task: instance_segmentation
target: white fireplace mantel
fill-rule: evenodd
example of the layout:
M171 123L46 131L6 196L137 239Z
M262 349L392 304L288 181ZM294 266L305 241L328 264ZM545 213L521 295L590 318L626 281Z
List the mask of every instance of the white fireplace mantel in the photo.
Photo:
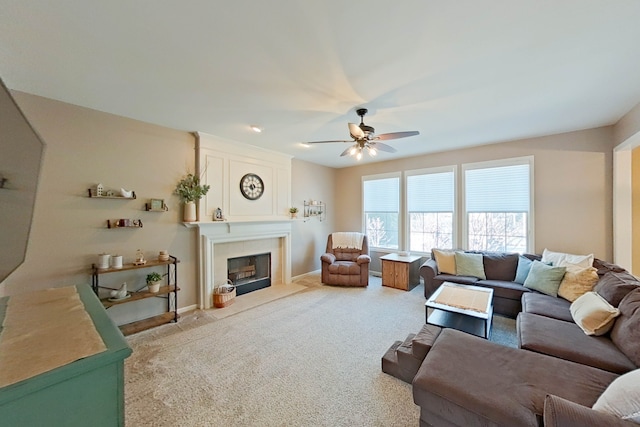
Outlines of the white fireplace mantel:
M226 277L215 277L214 270L215 248L216 244L274 238L282 239L282 252L280 257L284 283L288 285L291 281L291 220L286 218L275 218L250 221L245 220L239 221L216 221L183 223L186 227L198 229L200 239L199 252L199 308L204 309L211 308L213 291L216 285L225 284Z

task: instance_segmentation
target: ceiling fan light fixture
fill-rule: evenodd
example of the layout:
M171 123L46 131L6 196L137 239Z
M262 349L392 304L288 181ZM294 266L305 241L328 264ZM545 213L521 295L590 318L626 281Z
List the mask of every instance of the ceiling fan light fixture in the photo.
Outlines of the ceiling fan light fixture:
M377 155L377 151L376 149L372 147L368 147L368 149L370 156L375 156Z
M357 147L355 146L354 146L350 149L349 154L353 156L354 155L355 155L357 151Z
M264 129L260 126L256 125L250 125L250 129L254 132L257 133L261 133L263 130Z
M362 151L360 150L359 149L356 155L356 158L358 161L362 159Z

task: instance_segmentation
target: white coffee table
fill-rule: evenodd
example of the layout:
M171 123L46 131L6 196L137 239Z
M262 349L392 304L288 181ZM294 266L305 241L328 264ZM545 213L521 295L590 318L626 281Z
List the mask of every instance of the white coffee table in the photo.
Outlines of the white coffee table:
M469 285L464 285L448 282L444 282L432 295L425 304L426 318L426 323L448 328L452 328L488 339L490 335L493 312L493 289ZM433 310L429 314L429 308Z

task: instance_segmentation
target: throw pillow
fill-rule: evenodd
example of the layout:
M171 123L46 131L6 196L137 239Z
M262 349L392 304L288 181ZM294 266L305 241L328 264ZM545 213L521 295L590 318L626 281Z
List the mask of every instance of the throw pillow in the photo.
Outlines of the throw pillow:
M545 248L543 252L542 259L543 262L551 262L553 266L564 266L569 263L579 265L583 267L592 267L593 262L594 258L593 254L585 255L577 255L565 253L557 252L550 251Z
M518 260L518 264L516 272L515 282L523 285L530 271L533 261L526 257L520 255Z
M486 279L483 262L483 255L478 253L455 252L455 263L457 275L477 277L482 280Z
M640 384L640 369L636 369L618 377L609 385L593 405L592 409L601 412L611 414L620 418L640 424L640 389L637 384Z
M588 335L594 335L598 336L606 333L612 328L616 317L621 313L618 309L612 306L603 298L595 292L588 292L577 298L571 305L570 310L574 322Z
M439 273L449 274L456 275L457 269L456 271L455 252L453 251L447 250L431 249L436 262Z
M599 277L597 273L597 269L593 267L584 268L575 264L568 264L565 266L566 272L558 290L558 296L572 302L585 293L591 291L598 281Z
M544 294L556 297L561 282L566 270L565 267L558 267L550 266L540 261L533 261L528 275L523 285L524 287L535 290Z
M636 366L640 366L640 288L629 293L619 304L620 315L616 320L614 325L610 333L610 337L612 341Z

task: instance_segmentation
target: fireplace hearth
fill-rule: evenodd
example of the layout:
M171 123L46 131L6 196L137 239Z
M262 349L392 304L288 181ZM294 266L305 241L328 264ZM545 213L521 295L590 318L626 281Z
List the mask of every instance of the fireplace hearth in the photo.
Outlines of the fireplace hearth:
M227 259L227 270L228 278L236 287L236 295L242 295L253 291L271 286L271 253L258 254L231 258Z

